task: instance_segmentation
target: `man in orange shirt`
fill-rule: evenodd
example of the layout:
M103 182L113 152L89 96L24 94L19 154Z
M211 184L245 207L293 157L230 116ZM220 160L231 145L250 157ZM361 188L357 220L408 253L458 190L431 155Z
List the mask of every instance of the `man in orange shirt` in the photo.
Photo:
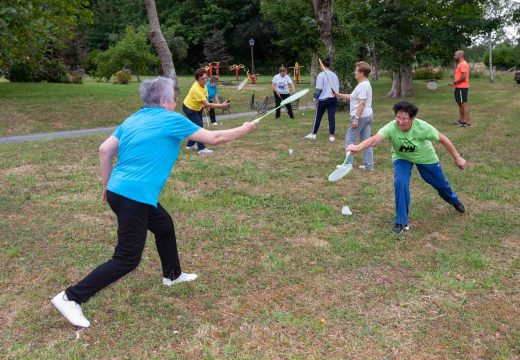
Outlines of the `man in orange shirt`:
M459 109L459 118L458 122L461 127L469 127L471 126L469 118L468 100L469 80L469 67L467 63L464 58L464 52L461 50L457 50L454 55L454 58L457 63L457 66L454 75L454 80L452 84L455 88L454 93L456 103L457 102Z

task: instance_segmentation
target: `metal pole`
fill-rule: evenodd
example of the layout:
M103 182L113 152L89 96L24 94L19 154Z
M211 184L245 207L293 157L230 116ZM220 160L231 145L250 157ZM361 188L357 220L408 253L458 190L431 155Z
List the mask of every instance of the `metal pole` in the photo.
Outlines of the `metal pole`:
M254 75L255 74L254 63L253 49L253 45L251 45L251 62L252 66L251 67L252 71L252 75Z

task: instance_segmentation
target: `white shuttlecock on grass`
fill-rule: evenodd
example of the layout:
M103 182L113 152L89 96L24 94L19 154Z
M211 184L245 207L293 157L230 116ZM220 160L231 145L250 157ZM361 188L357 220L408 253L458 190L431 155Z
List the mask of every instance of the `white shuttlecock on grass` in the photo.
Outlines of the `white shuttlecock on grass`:
M294 150L293 149L289 149L289 154L292 155Z
M352 213L349 207L347 206L343 206L342 210L342 214L345 215L349 216L353 214Z

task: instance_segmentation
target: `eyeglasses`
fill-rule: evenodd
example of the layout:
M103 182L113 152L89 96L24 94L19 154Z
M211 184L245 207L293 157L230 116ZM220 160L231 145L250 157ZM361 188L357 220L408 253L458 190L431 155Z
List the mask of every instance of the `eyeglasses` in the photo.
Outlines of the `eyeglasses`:
M411 120L411 118L409 117L398 116L396 115L395 119L397 120L395 121L402 122L407 122Z

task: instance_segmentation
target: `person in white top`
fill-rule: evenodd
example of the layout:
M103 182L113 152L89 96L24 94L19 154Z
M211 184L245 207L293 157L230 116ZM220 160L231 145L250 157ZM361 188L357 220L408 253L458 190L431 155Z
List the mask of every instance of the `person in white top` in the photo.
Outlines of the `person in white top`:
M371 71L370 65L364 61L356 62L355 74L355 78L358 84L351 94L346 94L336 93L336 96L343 99L350 99L350 123L346 133L345 142L347 146L355 143L355 139L359 136L361 142L371 137L371 123L373 119L372 100L372 89L368 77ZM373 155L373 147L367 147L363 153L363 164L359 166L361 169L370 170L374 170ZM347 164L353 164L353 157L351 154L347 160Z
M275 75L272 80L272 86L275 99L276 107L280 106L280 104L284 99L288 98L290 94L289 84L293 92L296 92L296 89L289 75L287 75L287 69L283 66L279 68L279 74ZM291 104L286 104L287 113L292 120L294 117ZM275 117L278 118L280 117L280 109L277 109Z
M329 69L331 62L331 58L327 57L321 60L324 68L322 72L319 73L316 79L316 88L313 99L316 104L317 109L314 121L312 132L303 138L310 139L316 139L316 135L319 129L322 118L326 110L328 112L329 130L329 141L331 142L335 141L335 115L337 108L338 102L335 95L339 89L339 81L337 75Z

